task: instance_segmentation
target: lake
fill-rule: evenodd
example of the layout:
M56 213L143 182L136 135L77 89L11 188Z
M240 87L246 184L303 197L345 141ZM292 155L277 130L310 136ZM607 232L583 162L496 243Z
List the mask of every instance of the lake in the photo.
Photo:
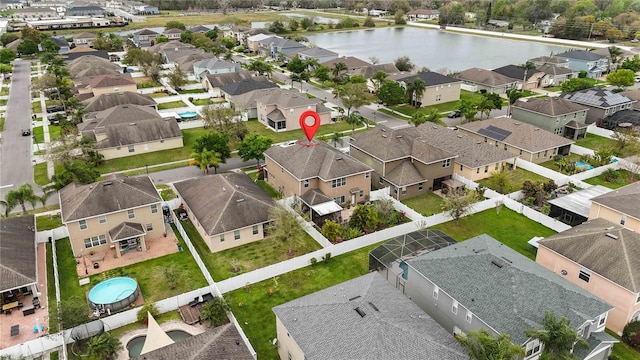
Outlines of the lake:
M418 68L425 66L433 71L445 68L450 71L458 71L473 67L492 69L511 64L519 65L525 63L529 59L540 56L548 56L552 53L556 54L571 49L567 47L542 43L455 33L443 32L437 30L408 27L387 28L369 29L313 34L305 34L311 44L337 52L342 56L354 56L366 61L373 56L377 57L381 63L391 62L401 56L408 56Z

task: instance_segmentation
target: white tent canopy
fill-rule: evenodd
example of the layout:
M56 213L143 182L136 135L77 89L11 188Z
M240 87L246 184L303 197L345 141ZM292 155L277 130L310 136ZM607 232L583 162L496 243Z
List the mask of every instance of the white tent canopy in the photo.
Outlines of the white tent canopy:
M146 354L147 353L174 343L174 340L169 337L161 328L150 313L148 311L148 328L146 338L142 349L140 355Z
M311 206L312 209L320 216L322 216L340 211L342 210L342 207L339 205L334 201L330 201L328 202L327 202Z

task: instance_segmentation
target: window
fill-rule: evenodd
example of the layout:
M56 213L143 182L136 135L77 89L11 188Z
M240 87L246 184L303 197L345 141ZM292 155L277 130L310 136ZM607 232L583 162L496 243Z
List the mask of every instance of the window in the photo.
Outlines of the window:
M153 229L153 224L151 223L147 224L146 225L146 230L148 231L152 231Z
M546 158L548 154L548 150L545 150L544 153L543 157L545 157Z
M365 179L369 179L371 174L370 172L366 172L365 175Z
M484 171L484 173L488 173L489 167L490 166L485 166Z
M599 323L598 325L599 327L604 325L606 321L607 316L606 315L606 314L600 317Z
M252 233L253 235L257 235L259 231L258 226L259 225L253 225L252 229Z
M334 201L339 204L343 204L345 201L345 196L343 195L344 196L340 196L333 198ZM397 193L397 189L396 187L396 191Z
M128 148L128 152L133 153L131 152L135 152L135 150L134 145L129 145Z
M423 190L423 187L424 183L418 183L418 190L421 191Z
M224 242L225 240L224 234L220 234L219 238L220 236L220 242Z
M450 166L451 164L451 159L447 159L442 161L442 167L445 168Z
M404 186L401 190L402 195L405 195L407 192L407 188L405 187Z
M441 95L437 95L435 101L441 101Z
M508 148L507 144L504 144L504 150L507 150Z
M477 174L481 173L480 172L480 168L477 168L476 171Z
M525 349L526 353L526 357L528 357L538 353L541 349L541 344L539 340L535 339L530 342L526 344Z
M630 322L636 321L640 321L640 310L639 310L635 312L632 317L631 316Z
M363 197L364 193L363 189L362 191L361 189L359 192L359 197Z
M466 321L470 323L472 322L473 316L471 312L469 311L467 311L466 314Z
M99 223L102 224L106 223L107 221L107 220L106 216L102 215L104 216L99 216L98 219Z
M158 212L158 208L157 204L152 204L151 207L151 213L156 213Z
M332 180L332 188L335 188L343 186L347 185L346 184L346 177L342 177L344 178L340 178Z
M86 221L87 220L80 220L79 223L79 228L82 230L86 230L88 227Z
M98 235L100 236L96 236L84 239L85 247L85 248L89 248L97 246L106 244L106 236L104 235Z
M451 310L454 315L457 315L458 307L458 302L454 300L452 304L452 308Z
M484 137L484 142L487 143L488 141L487 137Z
M497 140L495 143L495 147L499 147L499 143Z
M438 287L434 287L433 294L433 298L437 300L438 298L439 293L439 289Z
M304 188L308 188L310 185L310 183L308 179L307 180L303 180L303 186Z
M384 182L382 177L380 177L379 180L379 184L383 184Z
M588 283L590 280L591 271L585 269L580 269L578 278Z
M235 240L239 240L240 238L240 230L235 230L234 233L234 238Z
M127 211L128 217L130 219L131 219L135 218L135 213L133 209Z
M461 165L459 167L461 172L462 170L463 172L463 165Z
M498 171L499 169L499 163L496 163L495 166L495 170Z
M519 155L523 155L523 150L520 150L519 153Z
M621 217L620 223L621 225L625 225L626 219L627 218L626 214L622 214Z

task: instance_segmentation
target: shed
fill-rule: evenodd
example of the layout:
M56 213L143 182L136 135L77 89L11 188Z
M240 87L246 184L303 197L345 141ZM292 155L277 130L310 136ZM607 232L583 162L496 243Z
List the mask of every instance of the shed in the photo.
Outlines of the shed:
M600 185L595 185L586 189L578 191L553 199L548 202L551 206L551 211L549 215L554 218L557 218L564 223L571 226L575 226L585 222L588 218L591 205L591 199L597 196L605 194L613 190Z

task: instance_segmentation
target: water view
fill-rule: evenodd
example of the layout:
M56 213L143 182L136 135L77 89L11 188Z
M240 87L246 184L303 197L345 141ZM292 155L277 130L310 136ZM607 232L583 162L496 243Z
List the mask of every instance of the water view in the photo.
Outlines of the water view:
M569 47L540 43L454 33L442 32L436 30L407 27L402 28L385 28L347 31L305 35L312 44L337 52L342 56L355 56L366 61L373 56L377 57L381 63L390 62L400 56L408 56L419 67L425 66L433 70L445 68L451 71L458 71L473 67L477 67L491 69L510 64L523 64L527 59L567 51Z

